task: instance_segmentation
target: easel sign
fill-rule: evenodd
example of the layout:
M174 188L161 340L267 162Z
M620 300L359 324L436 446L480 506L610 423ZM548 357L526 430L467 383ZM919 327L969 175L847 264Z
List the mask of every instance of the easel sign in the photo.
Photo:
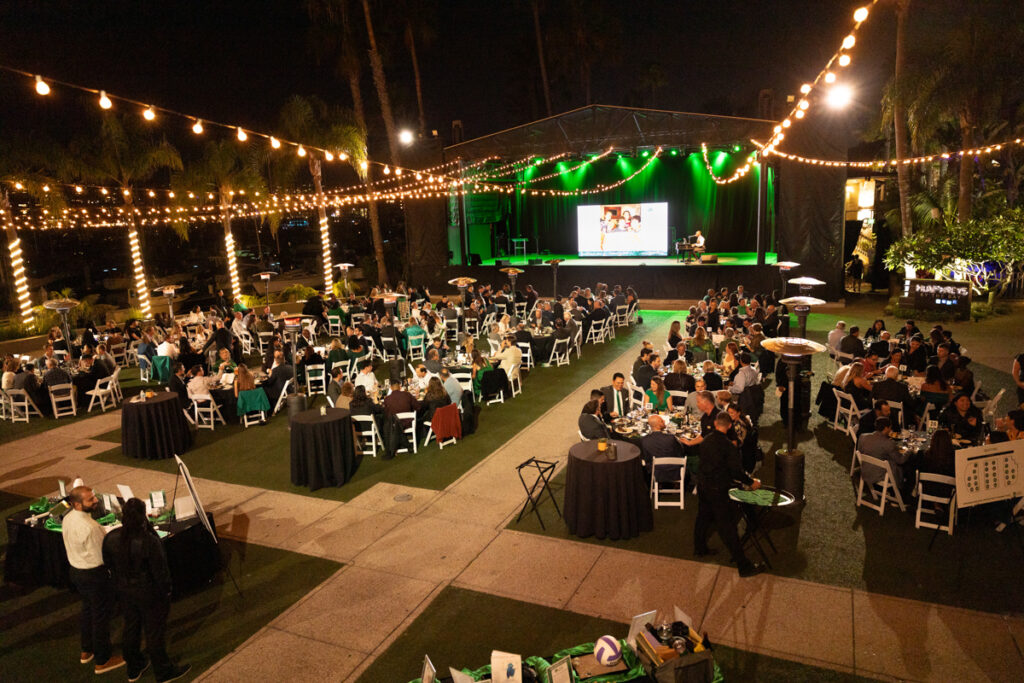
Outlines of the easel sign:
M421 675L421 683L435 683L436 679L436 669L432 663L428 655L425 655Z
M186 464L175 454L175 460L178 466L179 472L185 482L195 509L200 521L208 532L216 544L218 541L217 536L211 525L208 517L202 505L194 483Z
M962 508L1024 496L1024 444L1023 440L984 445L957 450L955 467L957 508Z

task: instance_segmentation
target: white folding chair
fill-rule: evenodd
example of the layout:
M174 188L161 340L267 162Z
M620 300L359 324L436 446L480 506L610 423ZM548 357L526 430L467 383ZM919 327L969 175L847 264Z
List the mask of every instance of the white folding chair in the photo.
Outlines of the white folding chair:
M561 366L570 364L569 338L564 338L555 340L551 354L548 360L549 365Z
M334 369L339 368L341 369L341 376L342 382L350 380L349 379L350 360L343 360L334 362L331 367L331 375L333 376Z
M513 370L509 379L509 383L511 387L512 394L512 398L517 397L522 391L521 378L520 374L521 368L521 364L518 364Z
M915 493L918 498L915 522L915 528L925 528L945 531L952 537L956 519L956 481L955 477L924 472L919 472ZM922 519L922 515L928 515L935 521L929 521ZM925 503L929 504L926 508Z
M138 341L133 341L128 344L128 347L126 352L127 360L128 364L138 365L138 352L137 354Z
M588 441L587 436L586 438L578 428L577 432L580 440L582 442Z
M498 354L501 350L500 346L500 342L489 338L487 340L490 348L490 352L492 356Z
M241 343L243 354L248 355L253 352L254 341L251 335L248 331L242 330L238 336Z
M629 394L630 406L630 410L635 410L643 407L645 400L646 394L640 387L630 384L627 388Z
M840 419L844 417L846 421L844 429L848 431L854 420L867 413L869 409L861 410L858 409L855 401L851 395L841 390L837 387L832 387L834 395L836 399L836 408L833 423L833 429L840 430Z
M275 403L272 415L276 415L285 402L285 400L294 382L294 378L290 378L284 384L278 398Z
M139 367L140 375L140 381L148 383L151 382L151 364L149 360L146 356L138 354L136 349L135 358L135 364Z
M592 322L586 339L586 343L605 343L606 339L606 326L608 319L600 319Z
M459 326L459 321L456 317L455 319L445 319L445 337L447 341L454 341L458 338Z
M581 356L582 342L582 329L577 327L577 331L572 341L572 346L575 350L578 360Z
M194 418L197 429L207 429L214 430L218 421L222 424L227 424L224 419L215 400L209 399L197 399L193 398L192 401Z
M402 426L402 431L407 435L409 444L410 443L414 454L418 453L417 446L417 413L414 411L400 412L395 414L395 418L399 421ZM409 453L409 448L396 449L396 453ZM408 423L409 426L404 426Z
M259 350L261 355L265 354L267 349L273 340L273 332L269 331L257 331L257 341L259 346Z
M480 324L480 318L464 318L464 326L467 334L475 338L475 337L479 336Z
M394 337L385 337L381 336L382 346L382 357L386 360L390 360L394 358L400 358L401 356L400 350Z
M1006 391L1005 387L1000 389L998 393L993 398L986 402L983 402L977 406L982 409L983 420L990 424L994 423L997 409L1002 398Z
M430 440L434 439L442 451L445 445L453 445L457 443L457 439L453 436L451 436L447 439L444 440L438 439L432 429L431 421L425 421L424 424L428 429L423 445L427 446Z
M119 344L114 344L110 346L109 351L110 354L115 363L119 366L125 366L128 362L127 345L123 342Z
M366 315L365 313L352 313L350 317L350 321L352 326L356 326L364 322Z
M467 372L453 372L451 376L457 380L464 391L472 391L472 374Z
M66 383L48 387L49 395L53 412L54 418L57 419L64 416L77 416L77 400L74 385L70 383Z
M23 422L28 423L33 413L39 417L43 417L42 411L38 408L29 394L23 389L8 389L7 393L9 397L12 410L12 422Z
M123 401L123 392L120 383L120 378L121 366L117 365L111 375L111 386L114 392L117 403Z
M685 505L684 489L687 457L665 457L663 458L653 458L651 465L651 475L650 494L653 499L655 509L662 507L677 507L683 510ZM660 482L655 478L655 473L658 466L679 467L679 478L677 487L667 486L665 482ZM661 494L668 494L679 497L677 500L665 500L661 498Z
M677 390L668 390L669 395L671 396L674 409L679 410L685 403L689 395L689 392Z
M407 346L408 356L410 361L420 361L424 360L424 345L425 335L414 335L407 338Z
M307 389L310 395L319 394L326 394L328 379L326 371L326 366L323 364L311 365L305 367Z
M328 332L330 336L335 337L341 336L343 329L342 331L341 317L337 315L327 315L328 327Z
M6 391L0 390L0 420L7 420L13 418L13 411L10 404L11 400Z
M888 503L896 503L901 511L905 511L906 507L896 484L889 462L858 452L857 456L861 464L861 476L858 486L857 505L877 510L882 517ZM884 475L880 481L866 486L864 479L864 466L872 466L883 470ZM863 496L866 487L872 500L868 500Z
M527 316L527 303L524 301L520 302L515 302L514 306L516 314L520 319L520 320L524 320Z
M382 445L382 440L373 417L368 415L353 415L351 418L354 430L358 438L358 448L361 455L371 455L376 458L378 448Z
M972 404L978 406L977 397L982 385L982 381L977 381L974 386L973 390L970 397Z
M886 402L890 409L890 421L895 427L900 428L907 426L906 415L904 409L903 403L899 401L887 400Z
M262 411L253 411L243 414L241 418L243 428L247 428L250 426L259 424L265 420L265 412L261 410Z
M628 306L624 305L616 306L615 315L615 322L616 326L625 326L629 324L629 319Z
M526 342L517 342L517 345L522 353L522 362L528 370L534 367L531 344Z
M106 411L108 407L107 402L109 401L111 408L116 407L116 398L114 390L111 385L111 376L98 380L94 389L84 392L91 398L86 412L91 412L98 399L102 412Z

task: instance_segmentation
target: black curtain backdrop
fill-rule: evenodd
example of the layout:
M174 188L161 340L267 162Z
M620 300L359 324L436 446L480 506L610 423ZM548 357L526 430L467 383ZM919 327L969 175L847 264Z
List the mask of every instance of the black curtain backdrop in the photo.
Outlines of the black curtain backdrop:
M512 203L514 233L530 239L528 251L577 254L577 205L668 202L668 229L666 252L674 255L673 243L676 237L690 236L699 228L706 238L708 252L756 251L757 192L759 171L755 169L737 182L719 186L711 179L699 152L674 156L665 152L645 170L625 184L601 194L556 197L530 195L532 189L583 190L618 181L641 167L649 159L610 155L574 171L526 186L527 194L517 192ZM711 151L717 175L726 176L745 160L745 153L733 153ZM557 164L546 164L527 171L527 177L538 177L558 172ZM571 168L579 164L579 160L563 162L563 168Z

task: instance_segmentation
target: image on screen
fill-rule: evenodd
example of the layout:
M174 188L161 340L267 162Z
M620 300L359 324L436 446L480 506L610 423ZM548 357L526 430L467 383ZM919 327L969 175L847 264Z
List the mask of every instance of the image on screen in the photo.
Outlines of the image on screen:
M578 255L585 257L662 256L668 255L668 236L667 203L635 203L631 204L607 204L578 206Z

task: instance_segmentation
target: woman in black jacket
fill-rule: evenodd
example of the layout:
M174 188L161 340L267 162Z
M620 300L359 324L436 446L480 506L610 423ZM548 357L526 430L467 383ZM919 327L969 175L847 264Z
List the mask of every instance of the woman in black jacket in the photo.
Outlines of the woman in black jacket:
M147 518L144 502L132 497L123 504L122 526L109 533L104 539L102 549L104 564L111 570L118 595L123 607L125 621L123 650L129 681L137 680L152 662L156 680L162 682L174 680L183 676L191 669L191 665L177 666L168 657L165 647L166 623L170 608L171 578L162 544ZM141 651L141 634L145 631L149 661Z

